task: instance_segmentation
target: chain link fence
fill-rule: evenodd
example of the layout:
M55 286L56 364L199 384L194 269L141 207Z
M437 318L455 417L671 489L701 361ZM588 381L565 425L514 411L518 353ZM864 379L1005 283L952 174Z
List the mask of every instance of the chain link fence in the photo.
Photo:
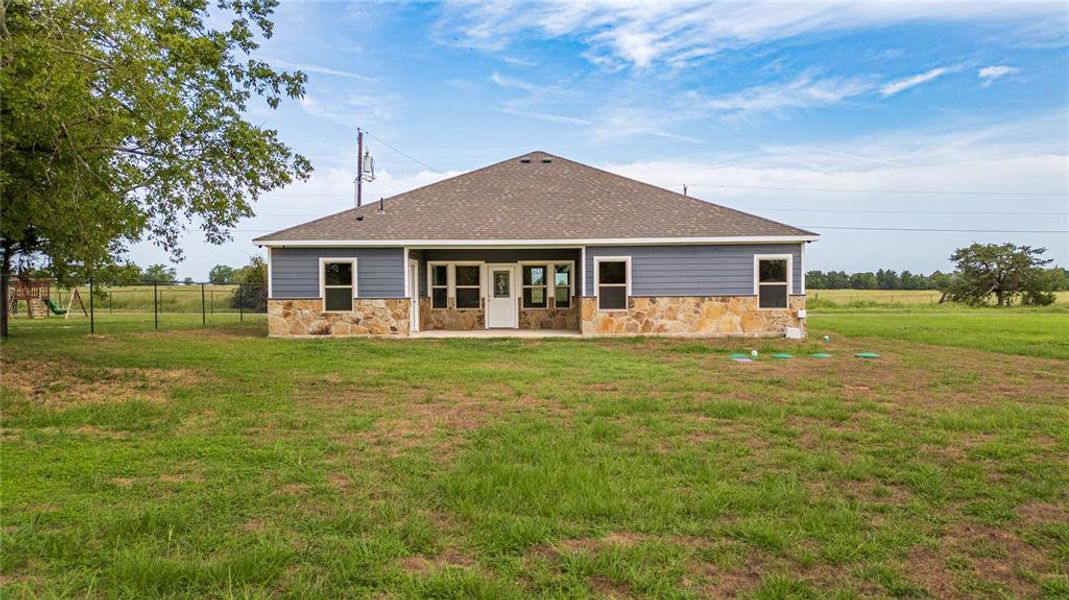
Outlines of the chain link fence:
M61 285L56 280L8 277L4 307L8 312L8 330L10 336L32 335L63 331L100 334L135 331L157 331L237 324L266 319L267 287L258 283L218 284L195 282L147 282L134 285L104 285L87 282L81 285Z

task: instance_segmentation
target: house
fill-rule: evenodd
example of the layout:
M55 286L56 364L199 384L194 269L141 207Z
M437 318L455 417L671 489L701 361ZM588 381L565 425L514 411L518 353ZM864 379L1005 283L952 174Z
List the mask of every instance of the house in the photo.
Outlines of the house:
M340 335L406 335L426 330L543 329L573 330L584 335L782 336L803 333L805 315L804 250L817 234L673 192L543 152L531 152L468 173L257 238L254 243L267 248L269 333L273 336Z

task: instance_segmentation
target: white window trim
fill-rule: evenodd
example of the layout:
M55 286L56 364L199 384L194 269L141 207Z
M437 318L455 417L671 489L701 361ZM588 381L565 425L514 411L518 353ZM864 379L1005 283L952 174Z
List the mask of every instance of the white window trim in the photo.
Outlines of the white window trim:
M549 297L554 297L554 308L556 308L555 299L555 269L557 265L568 265L570 269L569 292L571 299L576 295L576 261L570 260L521 260L516 263L520 266L519 278L520 307L525 310L549 310ZM543 307L523 307L523 289L527 287L539 287L537 286L526 286L523 282L523 266L545 266L547 270L546 288L547 292L547 305ZM567 309L573 308L576 304L571 301Z
M272 299L274 297L273 292L273 277L272 273L273 269L272 260L272 247L267 247L266 259L267 269L267 277L268 299Z
M569 304L568 309L575 307L574 299L576 295L575 289L576 283L576 265L575 261L555 261L549 264L550 278L552 284L547 286L552 290L551 298L554 298L554 308L557 308L556 301L555 291L557 287L555 280L555 270L558 265L567 265L569 268Z
M450 274L451 270L448 262L442 261L427 261L427 285L429 304L431 310L446 310L450 309L451 288L449 284L451 279ZM434 304L434 290L443 286L433 284L434 268L438 266L445 266L447 271L447 279L445 287L447 294L445 307L436 307Z
M481 301L479 307L473 308L460 308L456 306L456 279L455 266L479 266L479 299L485 298L487 288L484 273L485 261L427 261L427 286L431 310L441 310L478 311L484 308ZM446 308L434 307L433 300L433 289L440 286L433 286L433 270L434 266L447 266L447 304ZM476 286L459 286L468 289Z
M322 312L352 312L352 309L339 311L335 310L326 310L326 304L325 265L329 263L351 263L353 299L358 298L358 259L355 257L319 257L319 294L322 304ZM349 287L347 286L330 286L333 287Z
M784 310L790 306L790 296L793 295L793 254L756 254L754 257L753 283L754 281L754 295L758 300L758 310ZM761 260L786 260L787 264L786 276L787 300L787 306L783 307L760 307L760 297L759 264ZM770 283L767 285L784 285L780 283Z
M594 259L594 277L593 281L594 289L594 293L597 303L597 310L603 312L623 312L629 310L628 306L630 298L632 294L632 273L631 256L596 256ZM600 305L600 266L602 262L624 262L626 271L625 293L626 293L624 308L614 309L603 309ZM620 286L620 284L605 284L612 286Z
M580 262L582 266L583 277L582 282L582 291L581 296L586 297L587 295L586 279L585 276L587 270L586 253L586 246L582 246L580 250Z

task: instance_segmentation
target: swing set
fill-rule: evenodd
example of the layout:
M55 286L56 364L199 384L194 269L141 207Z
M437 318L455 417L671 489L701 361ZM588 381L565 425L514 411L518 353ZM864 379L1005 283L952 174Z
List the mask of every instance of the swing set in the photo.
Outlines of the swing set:
M51 299L51 292L52 282L48 279L35 279L21 274L12 283L9 301L9 315L18 316L19 302L26 302L26 315L32 319L43 319L52 314L69 319L74 301L78 301L80 307L84 315L89 318L88 311L77 288L73 289L65 309Z

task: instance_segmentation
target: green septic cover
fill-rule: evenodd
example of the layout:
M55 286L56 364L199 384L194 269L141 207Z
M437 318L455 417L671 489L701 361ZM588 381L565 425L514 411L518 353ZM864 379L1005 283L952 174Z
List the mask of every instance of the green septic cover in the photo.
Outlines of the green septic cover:
M862 352L854 355L855 357L868 359L875 359L880 358L879 354L872 352Z
M788 353L775 353L777 354L772 354L772 357L778 359L790 359L794 356Z
M745 358L749 359L750 355L749 354L737 353L733 353L728 357L731 359Z
M811 358L824 359L832 358L832 355L828 353L814 353L810 355Z

